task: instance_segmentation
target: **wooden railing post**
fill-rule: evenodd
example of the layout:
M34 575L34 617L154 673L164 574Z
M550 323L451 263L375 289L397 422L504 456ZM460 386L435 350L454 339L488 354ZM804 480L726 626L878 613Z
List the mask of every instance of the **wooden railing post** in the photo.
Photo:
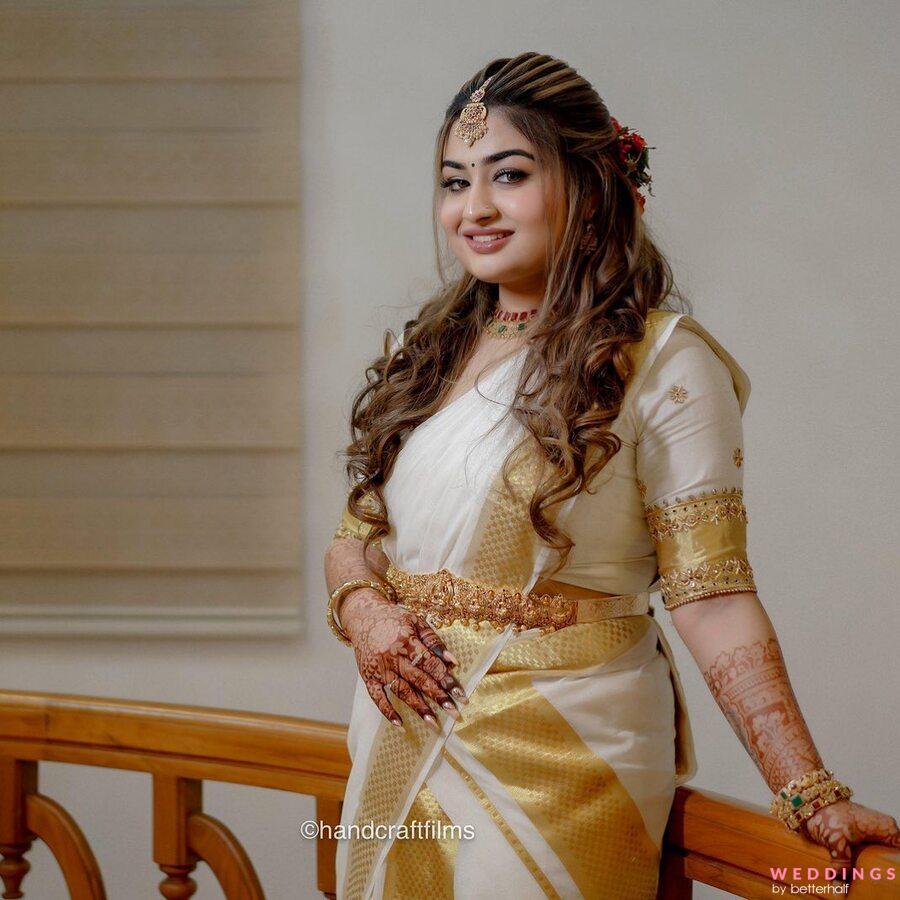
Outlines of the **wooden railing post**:
M31 865L24 857L31 847L33 836L26 827L27 795L37 793L38 778L37 763L33 761L18 760L10 757L0 756L0 853L0 875L4 888L3 897L12 900L23 897L21 884Z
M202 812L202 784L200 780L160 774L153 774L153 858L166 877L159 885L160 894L168 900L186 900L195 894L197 886L190 874L196 866L198 858L189 847L188 828L190 814Z
M658 883L657 900L692 900L693 894L693 881L686 875L684 855L676 848L670 846L664 842Z
M317 886L319 891L324 894L327 900L334 900L336 893L336 872L335 867L337 843L336 839L330 836L324 836L320 834L317 840ZM340 824L342 805L342 801L329 798L316 797L316 812L317 820L334 828Z

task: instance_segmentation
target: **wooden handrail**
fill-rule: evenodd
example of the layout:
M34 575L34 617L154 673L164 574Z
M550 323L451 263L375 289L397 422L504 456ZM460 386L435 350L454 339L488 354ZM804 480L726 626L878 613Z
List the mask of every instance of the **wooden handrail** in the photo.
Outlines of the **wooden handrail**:
M160 894L173 898L189 898L197 887L190 875L199 860L207 862L229 897L251 900L263 897L258 878L242 846L223 824L202 813L202 782L218 781L285 790L317 797L317 817L334 826L340 822L340 805L350 768L345 726L308 719L204 707L67 694L0 690L0 856L0 872L9 896L15 897L30 864L23 858L35 836L45 841L56 857L74 896L99 900L105 896L93 856L85 857L86 840L69 816L65 839L47 828L31 813L37 793L37 762L51 761L147 772L153 779L153 857L166 877L160 884ZM320 891L334 893L334 843L322 841L318 858ZM75 878L84 881L86 868L95 889L74 891Z
M66 694L0 690L0 753L27 759L87 764L128 770L176 773L183 776L280 789L318 796L341 798L350 767L345 726L309 719L205 707Z
M706 790L682 787L677 789L666 832L661 884L668 884L668 890L661 890L661 896L675 900L690 896L690 882L702 882L744 898L769 898L779 895L773 892L773 882L826 885L825 871L832 863L829 851L788 830L770 815L765 807ZM856 900L895 897L900 883L900 852L881 845L867 845L853 858L857 873L847 893ZM870 879L870 872L885 873L892 867L896 870L897 881ZM797 878L792 872L800 869Z
M0 691L0 855L0 871L8 897L15 897L30 864L23 858L36 836L46 841L58 860L68 885L81 884L81 895L99 900L105 896L97 865L80 829L60 806L37 792L37 762L52 761L147 772L153 779L154 858L165 876L158 889L165 898L188 898L196 888L190 874L200 859L209 864L229 898L262 899L262 889L246 853L224 824L203 813L202 782L219 781L279 789L316 797L318 819L335 826L340 820L340 803L350 769L345 725L277 715L175 704L26 691ZM785 869L788 884L795 868L801 870L800 884L825 884L823 873L830 862L828 851L788 832L761 807L703 790L681 787L677 792L665 838L659 895L667 900L689 898L693 881L703 882L745 898L773 897L771 868ZM872 844L855 857L855 865L866 873L895 866L900 876L900 852ZM318 889L327 895L334 895L334 841L321 840L317 849ZM897 883L865 879L855 879L848 894L856 900L889 896ZM809 869L819 871L819 878L809 877Z

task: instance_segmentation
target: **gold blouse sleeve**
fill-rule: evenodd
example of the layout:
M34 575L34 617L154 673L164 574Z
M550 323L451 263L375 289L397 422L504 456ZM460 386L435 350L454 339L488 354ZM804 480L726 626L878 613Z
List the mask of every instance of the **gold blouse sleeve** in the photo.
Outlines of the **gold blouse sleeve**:
M658 504L645 508L647 523L656 548L661 587L665 609L672 609L685 603L721 594L756 590L752 568L748 560L746 541L747 514L741 488L727 488L688 498Z
M349 506L345 504L342 516L333 534L333 538L337 538L350 537L360 539L364 539L371 527L368 523L363 522L352 514L349 509ZM381 542L380 538L373 542L377 547Z
M698 333L677 326L654 361L635 404L637 428L636 465L648 531L656 549L659 581L666 610L721 594L757 590L747 551L748 517L743 495L743 455L742 411L729 368Z

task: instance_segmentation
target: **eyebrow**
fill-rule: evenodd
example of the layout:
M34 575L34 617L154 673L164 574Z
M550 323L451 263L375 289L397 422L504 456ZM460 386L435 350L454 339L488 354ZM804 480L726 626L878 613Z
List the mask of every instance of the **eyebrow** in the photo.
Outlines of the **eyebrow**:
M518 155L522 156L534 161L535 157L530 153L522 149L509 149L485 156L481 161L481 165L486 166L494 163L511 156ZM462 163L447 159L442 160L442 167L448 167L456 169L464 169L465 167Z

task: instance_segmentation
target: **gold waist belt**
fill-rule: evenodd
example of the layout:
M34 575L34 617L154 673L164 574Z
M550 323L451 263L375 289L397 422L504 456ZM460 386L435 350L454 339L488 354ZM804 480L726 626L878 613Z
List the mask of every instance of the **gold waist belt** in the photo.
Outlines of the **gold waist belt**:
M398 602L438 627L458 621L476 628L483 622L502 628L512 623L516 632L539 627L544 634L574 624L647 613L649 609L649 592L593 598L571 598L561 594L524 593L508 588L494 588L482 585L444 569L429 573L412 573L401 570L390 564L385 577L395 589Z

